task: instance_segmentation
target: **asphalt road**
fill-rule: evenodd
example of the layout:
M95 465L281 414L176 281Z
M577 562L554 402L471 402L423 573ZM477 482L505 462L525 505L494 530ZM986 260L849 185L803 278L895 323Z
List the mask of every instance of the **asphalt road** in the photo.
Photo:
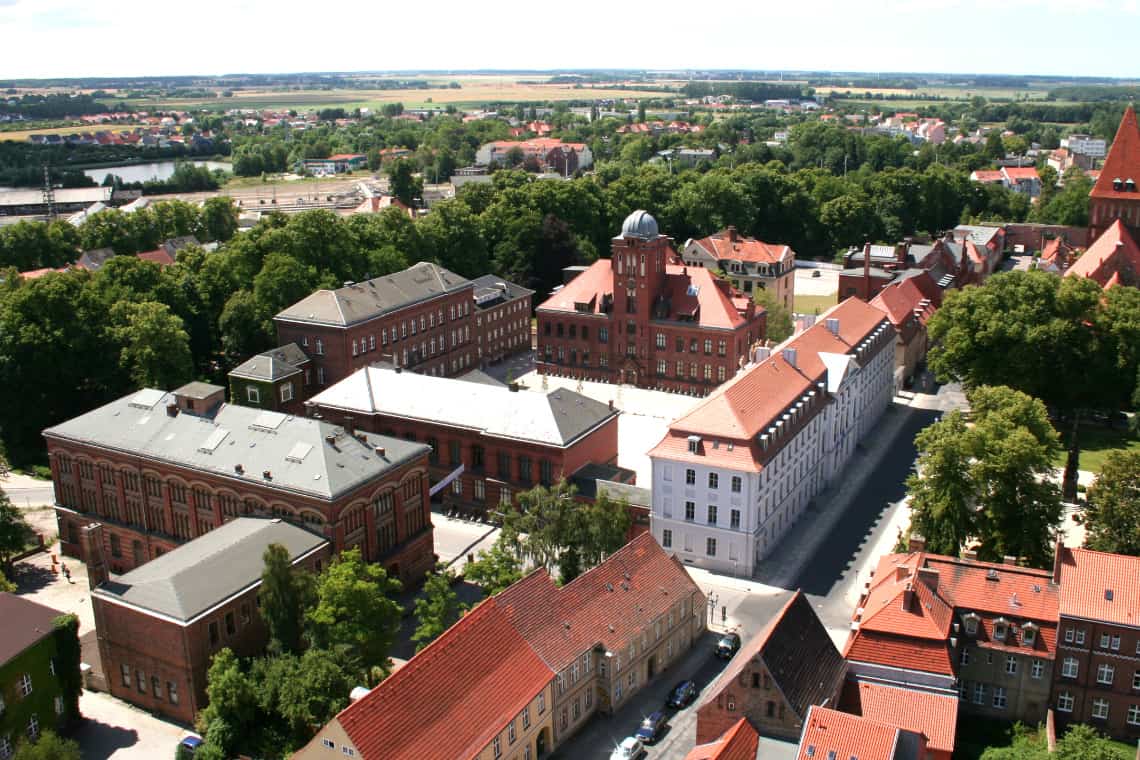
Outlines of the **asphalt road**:
M944 411L957 405L960 397L952 388L948 394L926 395L924 408L895 403L875 432L868 438L835 484L816 499L820 506L802 518L773 557L765 562L758 579L736 579L699 572L692 572L701 588L716 597L715 623L706 641L698 643L686 658L660 676L613 716L597 716L557 751L555 758L604 760L621 739L634 733L643 716L660 709L669 690L680 680L692 677L702 689L711 684L727 665L711 655L716 635L726 627L740 631L745 640L761 630L797 587L806 593L837 645L841 647L861 583L882 554L891 552L900 526L905 524L905 482L915 459L914 436ZM671 714L669 731L657 745L647 749L647 758L680 760L694 747L696 735L696 705ZM775 760L796 757L795 744L763 738L763 758ZM779 580L779 585L764 584L762 580Z

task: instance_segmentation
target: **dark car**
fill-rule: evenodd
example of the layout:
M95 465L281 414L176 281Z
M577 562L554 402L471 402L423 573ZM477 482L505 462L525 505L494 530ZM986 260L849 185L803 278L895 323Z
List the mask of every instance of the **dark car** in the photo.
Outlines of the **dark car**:
M664 712L657 711L644 718L634 737L647 744L651 744L656 742L665 729L667 724L667 717Z
M688 680L677 684L670 694L666 703L667 707L674 708L682 708L693 702L697 695L698 691L694 681Z
M741 638L737 633L731 632L721 637L717 643L715 651L716 656L722 659L729 659L739 650L741 643Z

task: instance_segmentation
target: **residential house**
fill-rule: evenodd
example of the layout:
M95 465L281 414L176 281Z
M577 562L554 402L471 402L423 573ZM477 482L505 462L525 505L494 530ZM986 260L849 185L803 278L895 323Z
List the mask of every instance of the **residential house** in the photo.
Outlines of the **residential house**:
M794 305L795 253L788 245L772 244L739 235L735 227L729 226L723 231L698 240L688 240L681 252L681 259L686 266L702 267L723 272L735 288L749 296L758 290L767 290L775 300L791 312Z
M625 220L621 234L612 241L612 257L599 259L537 307L538 348L537 369L541 373L704 395L733 375L746 358L751 345L766 336L766 312L753 301L707 269L669 263L675 256L669 239L659 233L656 220L645 211L636 211Z
M836 703L843 682L845 663L803 592L796 591L762 631L745 643L732 659L719 678L705 691L697 711L697 743L707 743L721 736L741 718L746 718L761 735L794 740L800 736L813 706Z
M321 418L408 440L424 442L430 449L428 464L432 480L430 492L450 504L481 514L512 503L516 495L537 485L548 486L569 477L585 465L615 463L618 451L618 410L565 388L542 393L461 380L419 375L394 369L366 367L312 398L308 404Z
M1058 662L1052 672L1052 706L1061 727L1073 722L1086 723L1120 740L1135 744L1140 738L1140 578L1140 558L1058 546L1052 579L1059 587L1059 618L1056 640Z
M710 742L696 745L686 756L684 760L756 760L759 742L759 735L746 718L741 718L716 739Z
M302 399L308 396L306 392L313 384L311 361L296 343L289 343L254 356L229 372L229 396L234 402L253 407L294 414L303 413Z
M1091 192L1089 201L1090 239L1097 239L1118 220L1124 224L1133 238L1140 234L1140 194L1137 190L1137 184L1140 180L1140 129L1133 106L1129 105L1125 110L1114 140Z
M63 637L74 636L73 629L66 627L57 628L54 621L64 613L22 597L4 591L0 596L0 758L10 758L20 744L36 740L44 730L61 730L80 717L73 711L78 699L78 673L68 674L66 681L62 670L67 665L61 654L79 647L78 641L65 641Z
M913 276L893 281L883 289L870 301L871 305L883 311L889 318L897 336L895 346L894 389L896 394L905 387L909 387L920 367L924 365L928 347L926 323L941 304L942 292L928 272L922 269Z
M428 496L428 445L341 428L324 421L225 403L223 387L192 383L170 393L153 388L137 391L44 431L52 472L62 553L86 559L79 530L94 520L103 524L104 551L111 573L125 573L240 516L273 516L324 535L336 552L359 546L366 561L379 562L405 583L415 583L436 564Z
M1009 564L996 564L924 553L922 539L912 537L912 552L883 556L857 607L845 652L851 680L890 684L920 692L957 697L963 711L984 717L1035 723L1043 721L1048 704L1056 651L1058 589L1048 572Z
M613 714L690 650L705 631L706 598L687 572L648 535L643 533L596 567L561 587L541 568L496 596L496 604L554 674L553 699L554 745L560 745L595 713Z
M486 167L495 164L505 165L510 163L515 150L519 152L523 161L532 160L542 169L552 171L566 177L580 169L589 169L593 164L593 156L589 146L584 143L565 143L555 138L540 137L522 141L496 141L484 144L476 151L475 163Z
M846 713L860 716L879 723L898 727L922 737L927 751L922 760L951 760L955 746L958 715L958 700L955 696L905 688L867 680L847 680L844 685L838 708Z
M1081 255L1081 251L1069 243L1065 236L1061 235L1047 241L1042 248L1037 261L1037 269L1064 275L1073 262Z
M105 550L104 526L95 522L82 529L101 664L111 694L153 713L189 725L206 703L207 672L213 655L226 646L242 657L262 654L269 636L261 616L258 595L264 567L263 555L271 544L285 547L293 567L317 573L329 560L332 546L325 537L278 519L239 517L122 575L110 575Z
M1039 197L1041 190L1041 180L1034 165L1026 167L1002 167L1000 171L1004 185L1011 191L1028 195L1032 198Z
M895 334L884 312L857 299L849 299L825 312L812 327L773 349L756 348L753 363L672 424L664 437L649 453L653 469L651 530L662 546L690 564L718 572L751 577L756 564L771 552L820 491L839 475L860 440L871 432L892 397Z
M798 748L797 760L840 760L927 760L927 750L923 736L889 723L881 722L820 706L812 706L805 721Z

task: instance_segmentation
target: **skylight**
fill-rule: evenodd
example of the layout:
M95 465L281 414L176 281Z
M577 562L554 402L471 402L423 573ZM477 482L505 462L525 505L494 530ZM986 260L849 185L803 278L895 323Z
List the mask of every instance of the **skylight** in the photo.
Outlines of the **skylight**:
M228 435L228 430L219 427L212 432L198 449L200 452L212 454Z

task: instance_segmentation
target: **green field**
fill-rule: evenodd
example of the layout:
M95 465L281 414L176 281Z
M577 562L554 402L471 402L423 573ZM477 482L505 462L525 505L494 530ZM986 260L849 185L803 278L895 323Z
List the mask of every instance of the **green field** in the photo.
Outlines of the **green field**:
M1097 425L1083 425L1080 432L1080 442L1081 448L1079 469L1099 473L1108 454L1113 451L1120 450L1140 451L1140 441L1126 431L1115 430ZM1062 451L1055 459L1056 466L1065 467L1067 453Z
M837 303L837 294L825 295L808 295L796 294L794 297L793 312L803 314L819 314Z

